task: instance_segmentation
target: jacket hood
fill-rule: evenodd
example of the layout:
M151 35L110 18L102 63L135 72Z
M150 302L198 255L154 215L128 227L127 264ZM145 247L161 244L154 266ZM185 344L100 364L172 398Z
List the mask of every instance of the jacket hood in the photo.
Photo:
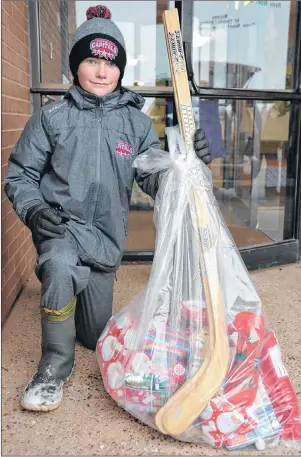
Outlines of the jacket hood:
M93 94L87 92L79 86L72 85L64 97L66 99L72 99L76 105L80 109L93 109L102 102L105 109L111 110L123 105L130 105L140 110L141 110L144 105L145 101L143 97L132 91L123 87L119 90L114 91L114 92L103 97L99 97Z

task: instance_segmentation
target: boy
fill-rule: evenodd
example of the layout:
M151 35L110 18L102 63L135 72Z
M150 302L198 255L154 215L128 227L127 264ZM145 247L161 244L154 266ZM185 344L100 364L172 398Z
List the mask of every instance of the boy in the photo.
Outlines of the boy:
M148 195L155 198L159 175L148 175L133 169L132 164L136 156L151 148L160 148L159 140L148 117L140 111L144 102L143 98L121 86L126 62L125 42L120 30L111 19L110 11L102 6L88 8L87 19L77 30L70 56L70 68L74 78L74 84L66 94L63 100L44 107L31 117L10 157L5 190L18 216L30 228L37 253L36 273L42 285L41 296L42 355L36 374L29 382L22 396L21 403L23 408L36 411L49 411L61 405L64 383L72 375L76 338L87 348L94 350L98 339L112 312L114 274L120 265L127 233L128 214L133 178ZM210 162L207 140L202 130L198 130L195 139L195 148L198 156L206 163Z

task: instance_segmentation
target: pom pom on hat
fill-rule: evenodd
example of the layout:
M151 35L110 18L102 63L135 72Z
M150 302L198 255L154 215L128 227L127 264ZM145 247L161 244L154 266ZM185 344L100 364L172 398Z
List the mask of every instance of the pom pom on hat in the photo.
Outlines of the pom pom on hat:
M106 6L100 5L89 7L86 11L87 20L78 27L75 34L72 45L73 48L77 42L88 35L94 34L96 33L110 36L117 40L121 46L125 49L125 43L124 38L121 31L117 26L111 19L112 15L110 10Z
M100 5L88 7L86 14L87 20L77 28L69 58L70 69L74 78L75 83L77 83L77 74L80 63L85 59L89 57L96 58L94 57L102 58L113 61L117 65L120 70L120 81L122 80L126 64L126 50L124 38L121 31L118 27L111 19L112 16L110 11L106 6Z
M107 19L111 19L112 15L109 9L105 6L101 5L96 5L98 6L90 7L88 8L86 12L87 21L88 20L95 18L95 17Z

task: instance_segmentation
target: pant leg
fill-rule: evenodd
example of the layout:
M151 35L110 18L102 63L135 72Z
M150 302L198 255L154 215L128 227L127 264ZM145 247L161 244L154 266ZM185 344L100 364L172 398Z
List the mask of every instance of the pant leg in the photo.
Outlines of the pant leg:
M114 273L108 273L91 268L89 281L87 287L77 296L77 304L75 316L77 339L87 348L94 350L99 337L112 314L113 291L114 285Z
M42 282L41 303L42 306L50 310L59 310L67 304L78 294L85 288L88 283L90 274L90 267L79 265L79 258L77 250L77 245L70 234L66 231L66 236L62 239L49 239L36 245L38 257L36 272L37 277Z

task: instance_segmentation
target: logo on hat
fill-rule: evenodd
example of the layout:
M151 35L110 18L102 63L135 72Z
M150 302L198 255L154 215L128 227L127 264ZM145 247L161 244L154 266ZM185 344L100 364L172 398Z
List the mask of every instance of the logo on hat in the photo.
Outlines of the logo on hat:
M118 141L116 144L116 154L118 154L120 156L128 158L132 155L133 149L133 147L128 143L122 141Z
M98 38L95 39L90 42L90 48L92 52L92 54L98 57L102 57L107 59L111 59L111 60L115 59L118 54L118 47L112 42L106 39Z

